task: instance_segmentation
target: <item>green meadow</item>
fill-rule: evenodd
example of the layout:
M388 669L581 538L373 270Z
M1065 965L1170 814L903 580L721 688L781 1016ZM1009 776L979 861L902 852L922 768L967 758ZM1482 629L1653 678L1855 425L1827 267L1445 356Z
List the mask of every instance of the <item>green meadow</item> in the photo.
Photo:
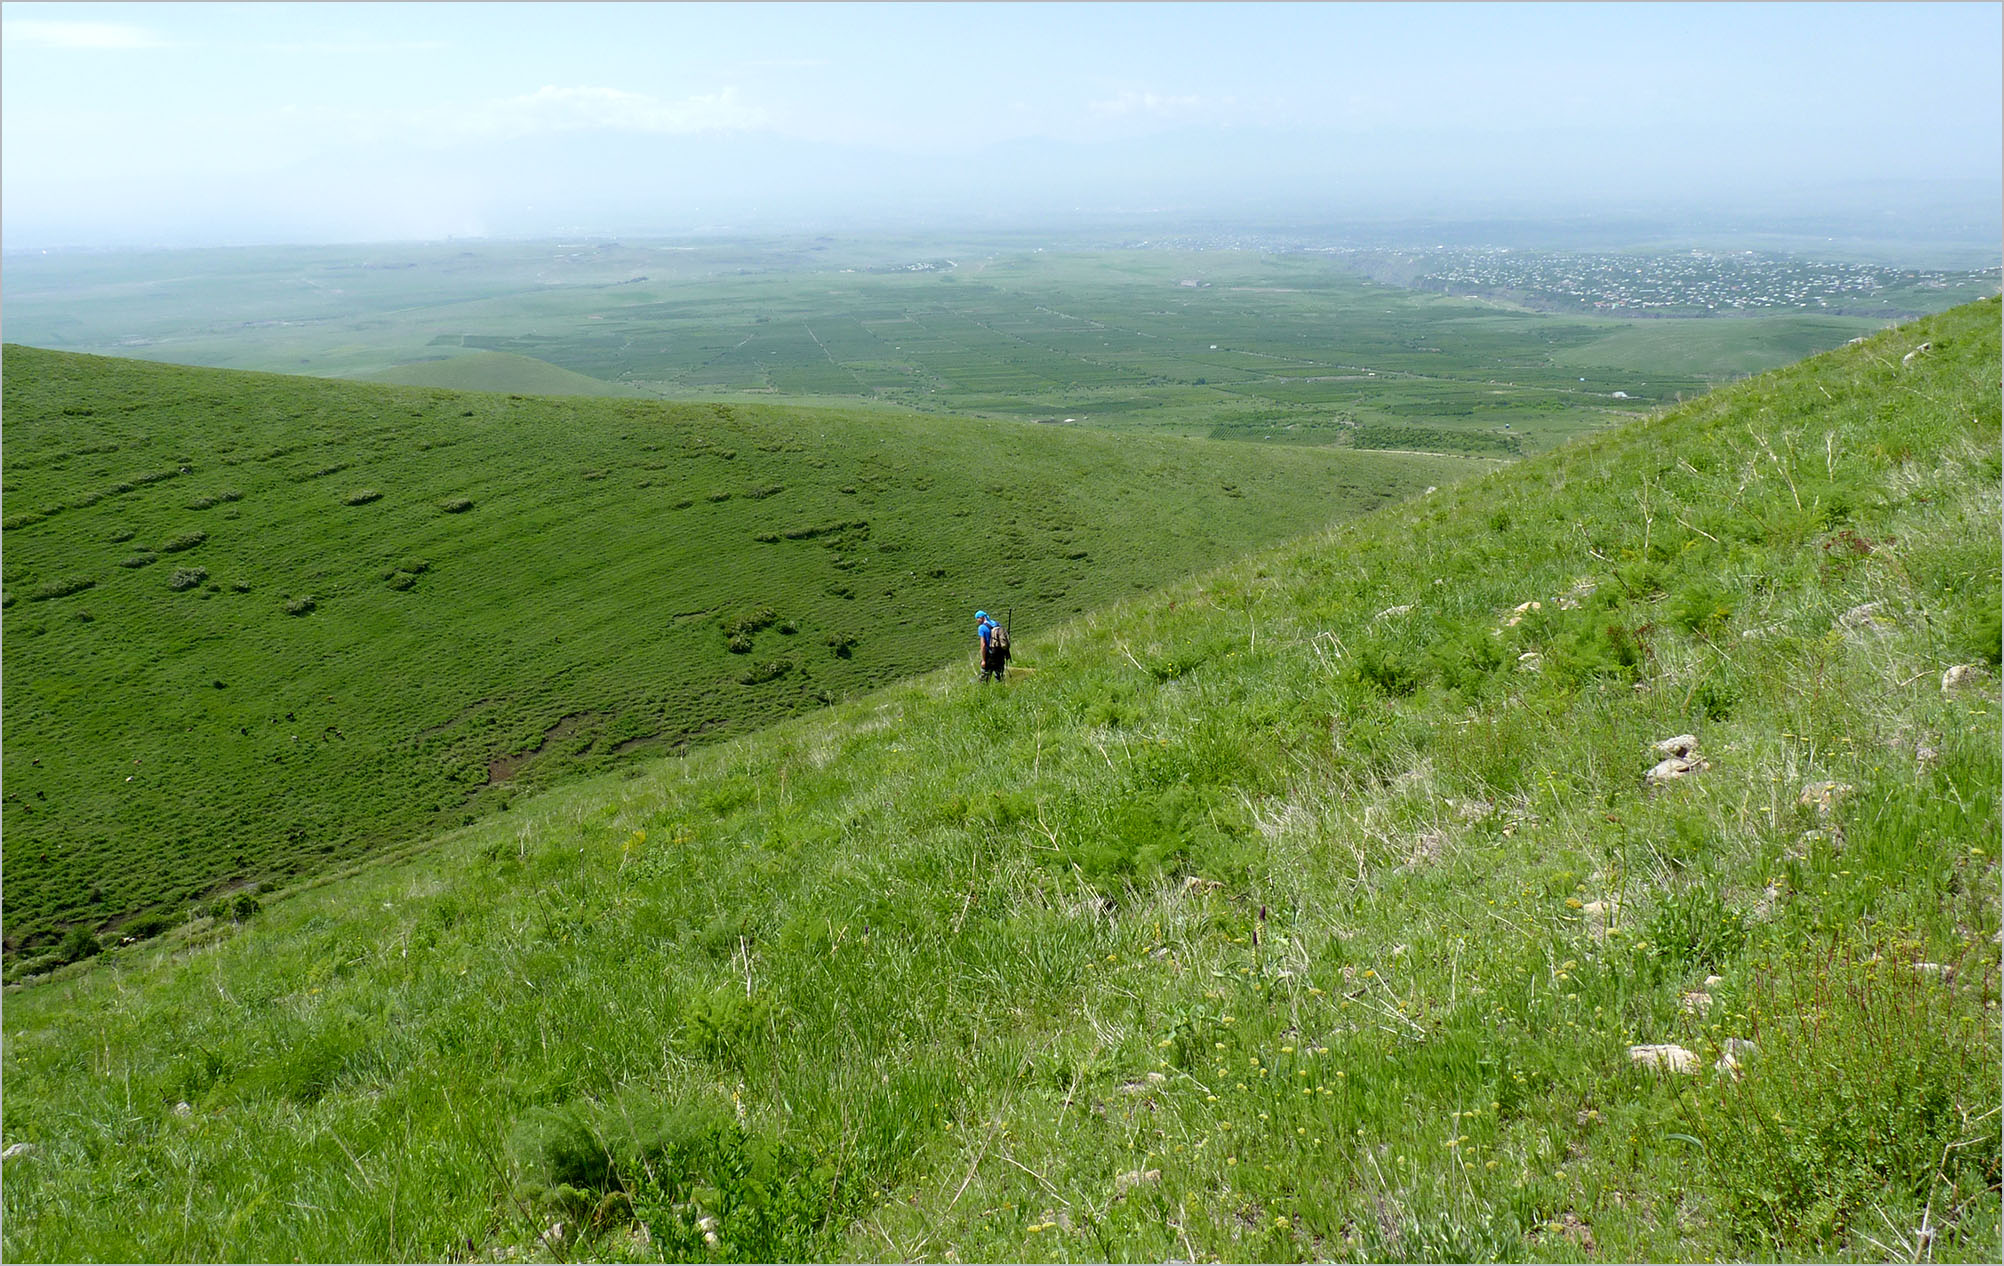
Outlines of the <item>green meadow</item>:
M865 238L678 242L468 243L9 257L9 338L42 347L221 367L359 378L445 388L707 400L889 405L901 410L1306 446L1351 446L1368 427L1431 428L1397 446L1365 436L1357 448L1412 447L1459 453L1531 452L1879 329L1886 319L1789 313L1728 319L1640 320L1532 312L1503 302L1426 293L1372 280L1344 255L1317 250L1039 239L998 234L945 240Z
M195 904L418 841L508 805L520 789L739 733L968 655L976 607L1013 614L1017 632L1034 632L1244 552L1458 478L1479 463L1362 452L1289 453L1204 441L848 410L450 392L169 366L10 347L5 350L6 949L16 971L61 961L63 934L142 935Z
M2000 1240L2000 308L1994 298L1890 331L1176 580L1131 574L1166 508L1129 472L1092 486L1083 461L1046 492L1114 582L1045 574L1068 590L1019 627L1019 673L985 690L957 663L710 745L541 791L395 858L190 917L7 993L1 1246L9 1260L1998 1260ZM941 535L887 509L932 464L889 443L897 420L830 417L827 450L795 416L605 401L539 403L119 366L8 349L8 480L49 477L41 497L8 496L7 550L9 903L33 775L82 743L22 744L36 708L92 716L128 680L163 721L135 779L207 712L257 754L335 762L365 700L440 698L468 658L576 638L655 597L644 554L613 542L712 513L711 572L742 538L864 597L916 549L1012 513L1031 542L1045 524L1007 501L944 497ZM891 634L789 599L797 633L696 618L690 647L748 632L755 664L804 646L790 679L831 668L822 627L858 632L860 660ZM181 639L107 674L21 661L102 634L100 665L153 604ZM930 426L896 433L963 454L1087 438L1077 430ZM899 604L951 660L990 554L938 585L940 615ZM37 540L89 518L134 535L16 581ZM423 670L401 674L319 636L337 619L408 650ZM478 777L477 707L418 749ZM592 581L524 614L524 581L569 564ZM26 413L64 438L17 440L16 391L78 375ZM168 429L158 398L223 399L208 429ZM224 655L224 606L251 646L228 676L172 647ZM1124 436L1094 461L1191 462ZM296 451L273 454L265 411L300 412ZM489 729L526 750L559 705ZM661 510L699 482L731 497ZM1244 503L1223 495L1192 520L1209 524ZM167 579L206 566L220 592ZM623 532L583 532L583 505ZM44 678L66 698L23 704Z

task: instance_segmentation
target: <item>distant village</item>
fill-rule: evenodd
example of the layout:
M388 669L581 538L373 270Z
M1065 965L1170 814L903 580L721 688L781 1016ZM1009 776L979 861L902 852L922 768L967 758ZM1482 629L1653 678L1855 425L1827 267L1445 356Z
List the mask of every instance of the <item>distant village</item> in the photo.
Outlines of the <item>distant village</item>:
M1600 312L1694 315L1771 311L1879 312L1897 293L1917 291L1965 292L1970 299L1997 289L1997 270L1948 271L1903 269L1876 264L1822 260L1753 252L1689 251L1656 255L1523 252L1499 248L1438 248L1430 252L1409 285L1455 293L1544 297L1569 307Z
M1281 255L1303 253L1325 256L1377 281L1415 289L1507 300L1542 309L1613 315L1694 316L1792 312L1899 317L1914 316L1999 291L2000 269L1928 270L1755 251L1684 250L1669 252L1562 252L1489 246L1440 245L1410 248L1323 244L1279 234L1241 233L1126 240L1119 245L1128 250L1255 250ZM1184 278L1183 287L1209 284Z

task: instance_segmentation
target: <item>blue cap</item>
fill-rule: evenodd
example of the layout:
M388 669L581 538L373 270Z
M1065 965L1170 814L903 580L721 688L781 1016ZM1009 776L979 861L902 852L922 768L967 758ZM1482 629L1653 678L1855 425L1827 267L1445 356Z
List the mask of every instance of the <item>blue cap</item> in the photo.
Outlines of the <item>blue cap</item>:
M987 618L987 613L984 611L977 611L977 619L983 619Z

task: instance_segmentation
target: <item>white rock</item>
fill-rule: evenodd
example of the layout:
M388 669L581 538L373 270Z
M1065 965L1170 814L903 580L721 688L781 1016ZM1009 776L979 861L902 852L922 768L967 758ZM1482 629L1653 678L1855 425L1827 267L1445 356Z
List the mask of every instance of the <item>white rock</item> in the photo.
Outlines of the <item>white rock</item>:
M1924 355L1931 351L1931 342L1924 342L1904 355L1901 362L1903 367L1910 366L1917 357Z
M1772 919L1776 909L1784 897L1784 891L1779 884L1771 884L1764 888L1763 893L1750 912L1750 918L1757 923L1763 923Z
M565 1235L565 1225L561 1222L556 1222L543 1233L543 1239L553 1244L562 1242Z
M1586 923L1589 933L1597 939L1606 939L1612 918L1618 913L1618 904L1600 900L1596 900L1584 904L1581 908L1581 913Z
M184 1101L176 1103L172 1110L175 1116L184 1118L189 1117L192 1113L192 1106L188 1103Z
M1662 761L1645 773L1645 784L1652 787L1664 785L1705 768L1704 763L1674 757Z
M21 1156L30 1156L39 1150L37 1146L30 1142L22 1141L7 1146L4 1151L0 1151L0 1161L9 1160Z
M1413 604L1404 604L1385 608L1374 615L1373 620L1383 620L1389 618L1406 615L1413 610Z
M1738 1038L1728 1038L1724 1044L1721 1057L1713 1066L1716 1071L1736 1074L1741 1067L1744 1059L1750 1059L1756 1052L1757 1048L1752 1041Z
M1849 795L1854 789L1852 785L1833 781L1823 781L1805 785L1798 798L1798 806L1813 807L1820 816L1828 816L1836 804Z
M1982 688L1984 681L1984 675L1982 667L1976 664L1959 664L1951 667L1944 672L1941 679L1941 688L1944 693Z
M717 1220L714 1216L705 1216L696 1223L698 1230L707 1234L715 1231L718 1225Z
M1839 617L1838 624L1842 627L1853 630L1875 632L1884 630L1890 622L1880 615L1883 604L1874 600L1849 609Z
M1717 975L1708 975L1703 982L1703 988L1709 991L1716 988L1724 983L1724 978Z
M1684 734L1660 741L1654 745L1654 750L1660 757L1690 758L1697 752L1698 740L1694 735Z
M1713 1000L1710 993L1700 990L1683 992L1680 996L1680 1007L1686 1013L1702 1017L1708 1014Z
M1517 671L1524 672L1540 672L1542 665L1542 655L1537 652L1527 652L1520 655L1517 662Z
M1160 1169L1130 1171L1117 1175L1115 1179L1116 1192L1124 1193L1136 1186L1153 1185L1159 1184L1162 1176Z
M1688 1074L1694 1074L1699 1071L1700 1059L1694 1052L1674 1044L1654 1044L1650 1045L1631 1045L1628 1049L1629 1058L1635 1066Z

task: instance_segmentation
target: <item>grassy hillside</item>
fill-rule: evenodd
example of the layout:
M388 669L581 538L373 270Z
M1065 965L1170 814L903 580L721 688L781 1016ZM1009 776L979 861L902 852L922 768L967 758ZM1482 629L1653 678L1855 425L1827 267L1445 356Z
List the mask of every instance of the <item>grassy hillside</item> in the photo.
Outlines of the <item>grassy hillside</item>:
M1993 300L1918 323L1077 621L1025 644L1039 671L985 691L950 669L643 770L568 787L440 840L434 849L98 959L7 995L5 1137L8 1259L260 1258L1544 1259L1996 1259L1999 1251L1999 308ZM1642 1068L1632 1047L1675 1044L1692 1072ZM1681 765L1656 745L1694 735Z
M183 368L12 348L5 352L5 936L8 949L47 948L67 927L126 931L122 919L411 841L507 805L515 789L745 730L966 655L976 606L1013 611L1021 633L1456 476L1471 467L1448 459L1258 451L1242 446L851 412L478 395Z
M368 380L410 386L510 393L631 397L641 394L629 385L588 377L531 357L499 352L475 351L420 360L367 375Z

